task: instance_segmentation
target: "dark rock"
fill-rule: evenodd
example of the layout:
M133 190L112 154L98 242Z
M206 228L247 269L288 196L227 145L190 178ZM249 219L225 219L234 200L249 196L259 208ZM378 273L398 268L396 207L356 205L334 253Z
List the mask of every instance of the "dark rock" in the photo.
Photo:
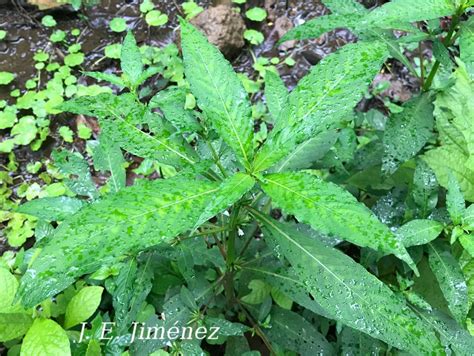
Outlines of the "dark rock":
M243 34L246 28L245 24L240 14L236 13L231 7L224 5L220 5L215 7L211 7L201 13L191 20L192 23L203 31L211 43L218 47L221 52L228 58L233 58L237 56L240 50L245 44L243 37Z

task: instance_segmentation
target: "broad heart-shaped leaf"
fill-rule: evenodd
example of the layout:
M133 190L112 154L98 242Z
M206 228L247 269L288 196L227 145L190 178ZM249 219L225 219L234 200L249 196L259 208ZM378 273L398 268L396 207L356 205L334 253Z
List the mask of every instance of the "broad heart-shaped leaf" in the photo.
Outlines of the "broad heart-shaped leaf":
M263 171L282 159L288 154L294 150L297 145L313 137L318 133L326 130L330 126L347 117L367 89L370 83L381 67L388 53L385 45L374 41L369 43L361 42L354 44L348 44L341 49L325 58L313 68L311 72L301 80L296 88L289 94L287 103L277 120L278 125L272 130L267 141L255 157L254 171Z
M448 247L440 243L433 242L429 244L429 263L430 267L437 279L444 296L447 300L450 311L459 323L463 324L469 309L468 295L467 286L461 269L458 262L450 252Z
M370 12L365 19L367 26L375 26L387 29L398 28L401 19L406 23L440 18L446 16L453 15L456 11L455 1L447 0L419 0L415 1L407 0L392 0Z
M427 152L423 157L435 173L438 181L441 186L447 188L450 172L454 175L459 183L465 199L469 201L474 202L474 102L472 99L472 93L474 90L474 79L470 78L465 66L459 62L459 66L453 75L454 85L446 90L438 94L435 101L435 109L436 125L439 132L439 138L441 142L441 146Z
M195 28L185 21L181 21L182 47L186 78L190 83L192 92L197 99L199 106L206 115L209 122L227 144L232 148L243 165L248 168L252 160L253 154L253 123L250 102L241 82L230 64L216 48L210 44L204 36Z
M279 116L279 115L287 100L288 95L288 91L283 81L280 77L279 74L272 71L266 71L265 76L265 97L268 109L273 119L276 120Z
M199 227L203 223L214 216L227 208L237 201L254 186L255 182L254 178L244 173L237 173L223 181L219 187L219 191L215 194L200 216L195 225L195 228Z
M158 115L151 114L144 106L136 102L135 97L129 93L118 96L106 93L95 96L84 96L69 101L61 105L61 110L92 116L99 118L102 134L125 150L140 157L155 159L162 163L176 166L191 165L197 162L195 154L182 137L174 134L173 129L166 125ZM143 129L144 124L148 126L149 132Z
M312 228L325 234L331 234L363 247L369 247L387 254L392 253L409 264L414 270L416 267L402 244L391 232L388 227L381 223L366 206L358 202L351 194L332 183L328 183L313 175L303 172L294 173L278 173L265 176L260 184L265 192L272 198L273 202L285 212L296 216L300 222L308 223Z
M406 350L416 355L427 354L440 355L444 353L437 338L427 325L420 320L410 309L402 298L396 295L383 283L346 255L335 249L327 246L315 239L311 239L293 229L289 225L278 222L252 209L253 214L262 222L265 239L275 239L277 244L276 253L285 256L293 267L299 280L304 283L306 289L317 302L337 320L355 329L359 330L402 350Z
M390 117L385 130L383 139L384 149L384 153L382 169L387 173L392 175L400 165L417 154L423 147L431 136L434 123L433 118L433 108L432 101L427 93L412 99L404 105L403 111Z
M179 234L191 229L211 199L218 190L217 184L199 180L173 178L165 180L140 181L137 185L123 189L81 209L78 213L63 222L56 230L38 256L27 270L21 281L18 294L25 306L34 306L50 296L57 294L72 283L79 276L93 272L103 265L115 263L118 259L127 254L135 254L145 249L167 241Z
M400 240L402 244L406 247L421 245L428 243L437 238L443 229L443 224L433 220L412 220L402 226L396 231L396 235Z
M136 43L136 41L132 33L128 32L125 38L121 48L120 62L122 71L126 74L133 87L137 83L143 71L143 66L142 57L140 51Z
M24 335L28 330L32 324L33 320L30 314L22 313L0 313L0 342L4 342L18 338Z
M69 302L66 309L64 326L66 329L74 326L86 320L92 316L98 307L100 303L103 290L103 287L97 286L87 286L83 288L75 295L72 298Z
M49 355L66 356L71 355L70 344L67 334L55 321L48 319L36 319L26 335L21 346L21 351L20 356L40 355L43 356Z

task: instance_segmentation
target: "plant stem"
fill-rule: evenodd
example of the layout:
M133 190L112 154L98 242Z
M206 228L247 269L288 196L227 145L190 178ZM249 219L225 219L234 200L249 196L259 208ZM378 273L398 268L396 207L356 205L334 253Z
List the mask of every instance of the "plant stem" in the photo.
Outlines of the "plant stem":
M267 348L271 355L275 355L275 353L271 344L271 343L266 336L260 327L257 322L255 322L253 318L238 299L237 300L240 308L243 312L251 324L256 333L261 339Z
M422 50L421 41L418 45L419 56L420 64L420 75L421 87L425 86L424 85L425 72L424 63L423 51Z
M453 35L456 28L459 23L460 17L465 9L461 6L453 17L450 27L446 36L442 42L444 46L448 47L452 45ZM436 60L422 88L423 92L429 90L431 86L436 73L439 70L440 62Z
M222 165L220 161L220 159L217 153L214 148L210 142L206 140L206 142L210 150L212 155L215 162L215 163L224 177L227 177L227 174L224 167Z

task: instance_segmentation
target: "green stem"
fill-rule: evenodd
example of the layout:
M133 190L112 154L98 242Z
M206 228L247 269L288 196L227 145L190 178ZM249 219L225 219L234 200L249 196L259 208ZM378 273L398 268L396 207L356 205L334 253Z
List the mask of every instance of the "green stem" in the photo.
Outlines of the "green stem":
M444 46L448 47L453 44L453 35L456 28L459 23L460 17L464 10L461 6L453 17L450 27L446 36L442 42ZM423 92L429 90L432 84L434 78L440 66L440 61L436 60L422 88Z
M220 161L220 159L216 151L210 142L206 140L206 142L210 150L212 155L215 162L215 163L224 177L226 178L227 176L227 174L224 167L222 165Z

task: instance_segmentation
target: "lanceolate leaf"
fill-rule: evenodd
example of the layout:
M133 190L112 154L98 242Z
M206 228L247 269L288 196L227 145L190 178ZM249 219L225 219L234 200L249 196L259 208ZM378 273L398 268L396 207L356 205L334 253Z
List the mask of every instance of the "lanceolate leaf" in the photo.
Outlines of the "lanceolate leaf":
M297 145L313 137L318 133L324 131L331 125L345 118L352 110L368 87L373 78L377 74L387 55L386 45L374 41L369 43L360 42L356 44L349 44L324 59L305 77L300 81L298 85L289 95L287 104L277 120L278 125L273 129L267 141L255 158L254 171L260 171L265 170L294 150Z
M401 226L396 232L396 235L400 240L405 247L407 247L425 244L437 238L443 229L443 224L433 220L413 220Z
M94 166L99 170L103 172L110 172L109 185L112 192L117 192L125 186L126 182L126 174L124 165L125 161L120 148L116 143L110 140L105 136L101 136L98 145L94 148L93 153Z
M429 264L439 283L439 285L448 303L449 309L453 315L460 324L464 323L469 308L467 286L462 272L458 262L450 252L447 246L434 242L429 244Z
M196 228L206 221L224 210L236 202L255 185L255 179L245 173L238 173L222 182L218 190L204 210L195 225Z
M132 33L128 32L125 38L121 48L121 54L120 58L121 66L122 71L126 74L132 85L135 85L143 71L143 67L142 58L139 48L137 46L136 41Z
M273 307L271 314L271 327L265 332L271 341L289 350L295 351L300 355L308 356L321 355L329 355L334 354L334 350L332 346L314 326L300 315L294 312L277 307Z
M265 78L265 97L268 108L271 115L275 121L279 116L279 115L287 100L288 95L288 91L283 81L278 74L272 71L266 71Z
M241 82L230 64L216 48L209 44L206 38L195 28L185 21L181 21L182 41L182 46L186 78L190 83L192 92L197 98L199 107L203 110L211 124L224 140L234 151L244 166L249 167L253 154L253 123L251 115L251 105Z
M419 21L428 20L442 17L452 15L456 12L455 1L445 0L420 0L416 1L406 0L393 0L372 11L368 14L365 20L368 25L386 29L397 28L401 21L408 23Z
M165 90L161 91L152 98L150 102L150 108L159 107L164 114L166 119L173 124L174 127L180 132L196 132L202 129L194 116L192 110L185 110L186 92L183 88L177 87L170 87Z
M275 239L278 245L278 252L285 256L292 265L298 277L304 284L307 290L318 303L339 321L353 328L366 333L391 345L414 354L442 354L443 350L437 338L430 328L415 315L400 297L396 296L388 287L345 254L318 241L307 237L292 229L287 225L273 220L260 213L252 211L263 224L265 237Z
M308 173L301 172L297 173L280 173L267 175L261 183L262 188L272 199L274 203L287 213L295 215L300 222L308 223L316 230L326 234L331 234L363 247L369 247L385 253L392 253L409 264L414 268L413 261L399 240L392 234L390 230L375 217L367 207L357 201L350 193L331 183L326 182L315 176Z
M103 265L113 263L126 254L135 254L142 250L166 241L192 228L203 211L218 189L216 184L204 181L174 178L166 180L143 181L132 187L126 188L82 209L76 214L62 223L24 275L20 284L19 295L24 305L34 306L49 296L56 294L72 283L81 275L93 272Z
M65 196L58 197L47 197L30 201L23 204L17 209L18 212L34 216L46 221L61 221L80 210L83 206L84 202L78 199Z
M450 173L448 179L448 191L446 197L446 205L449 215L451 219L454 224L460 224L466 212L465 202L458 182L455 176Z
M302 24L290 30L281 38L279 42L284 42L290 40L300 40L317 38L329 31L339 28L351 28L357 25L363 18L363 14L358 14L351 13L347 14L333 14L317 17Z
M406 103L403 111L390 117L383 138L384 147L383 170L390 174L394 173L399 166L412 157L421 150L431 136L434 122L433 119L433 106L429 95L425 94L413 99Z
M126 151L141 157L155 159L162 163L179 166L197 163L193 152L183 139L176 135L167 127L160 122L161 118L146 111L145 107L136 102L133 95L127 94L117 96L110 94L101 94L93 97L81 97L68 101L61 106L61 110L98 117L102 128L102 135L115 142ZM145 124L149 126L151 133L142 129Z

